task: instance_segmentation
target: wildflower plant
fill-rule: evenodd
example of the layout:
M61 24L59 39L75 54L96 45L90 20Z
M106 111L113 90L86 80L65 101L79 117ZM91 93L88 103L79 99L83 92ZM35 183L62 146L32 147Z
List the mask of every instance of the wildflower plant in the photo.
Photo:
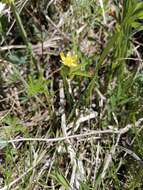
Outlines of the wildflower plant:
M60 53L61 61L62 63L67 66L71 68L79 66L78 65L78 59L77 54L70 55L72 54L69 52L68 52L66 56L65 56L63 52Z
M63 75L68 76L68 75L73 78L75 75L87 77L91 77L86 70L86 65L88 65L88 61L87 63L79 63L79 58L77 54L75 53L71 54L71 52L68 52L66 56L65 55L62 51L60 54L61 60L61 62L63 65L62 69L65 74Z

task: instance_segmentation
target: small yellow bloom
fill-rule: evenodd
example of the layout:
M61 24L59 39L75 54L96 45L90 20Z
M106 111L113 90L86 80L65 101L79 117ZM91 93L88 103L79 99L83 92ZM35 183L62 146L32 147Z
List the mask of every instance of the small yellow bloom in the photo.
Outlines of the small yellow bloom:
M78 61L76 53L75 55L71 55L71 54L69 51L66 56L65 56L63 52L60 53L61 61L64 65L65 65L69 67L77 67L78 66L78 62L77 64Z
M2 3L8 4L9 5L15 1L13 0L2 0Z

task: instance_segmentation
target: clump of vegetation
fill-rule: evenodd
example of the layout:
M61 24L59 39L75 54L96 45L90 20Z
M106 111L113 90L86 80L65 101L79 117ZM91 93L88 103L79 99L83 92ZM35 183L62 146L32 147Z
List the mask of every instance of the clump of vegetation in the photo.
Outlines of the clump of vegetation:
M103 189L143 189L143 152L142 143L143 135L142 131L143 117L143 78L142 55L142 38L143 2L136 0L119 1L115 0L110 1L80 0L57 0L27 1L1 0L0 5L0 108L0 190L13 189L46 189L88 190Z

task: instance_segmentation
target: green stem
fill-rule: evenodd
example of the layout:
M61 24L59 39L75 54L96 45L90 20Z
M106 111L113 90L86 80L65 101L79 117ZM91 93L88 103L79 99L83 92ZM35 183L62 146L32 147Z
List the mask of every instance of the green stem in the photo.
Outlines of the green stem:
M20 31L21 37L22 35L23 40L28 47L29 45L29 43L26 32L23 25L20 17L18 12L17 11L17 10L14 3L11 3L11 8L15 18Z
M30 69L32 69L32 65L33 67L34 63L37 69L37 66L35 58L34 58L32 46L28 39L27 34L25 30L22 22L18 12L16 8L14 3L11 3L11 8L17 23L18 27L20 31L21 36L23 40L27 47L28 55L29 61L30 59Z

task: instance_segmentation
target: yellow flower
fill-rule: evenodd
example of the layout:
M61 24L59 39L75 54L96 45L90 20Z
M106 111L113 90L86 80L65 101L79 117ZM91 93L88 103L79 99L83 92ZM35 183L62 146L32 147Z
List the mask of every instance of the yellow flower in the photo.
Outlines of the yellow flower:
M76 53L75 55L71 55L71 54L69 51L66 56L65 56L63 52L60 53L61 61L64 65L65 65L69 67L77 67L78 66L78 62L77 64L78 61Z
M8 4L9 5L15 1L13 0L2 0L2 3Z

